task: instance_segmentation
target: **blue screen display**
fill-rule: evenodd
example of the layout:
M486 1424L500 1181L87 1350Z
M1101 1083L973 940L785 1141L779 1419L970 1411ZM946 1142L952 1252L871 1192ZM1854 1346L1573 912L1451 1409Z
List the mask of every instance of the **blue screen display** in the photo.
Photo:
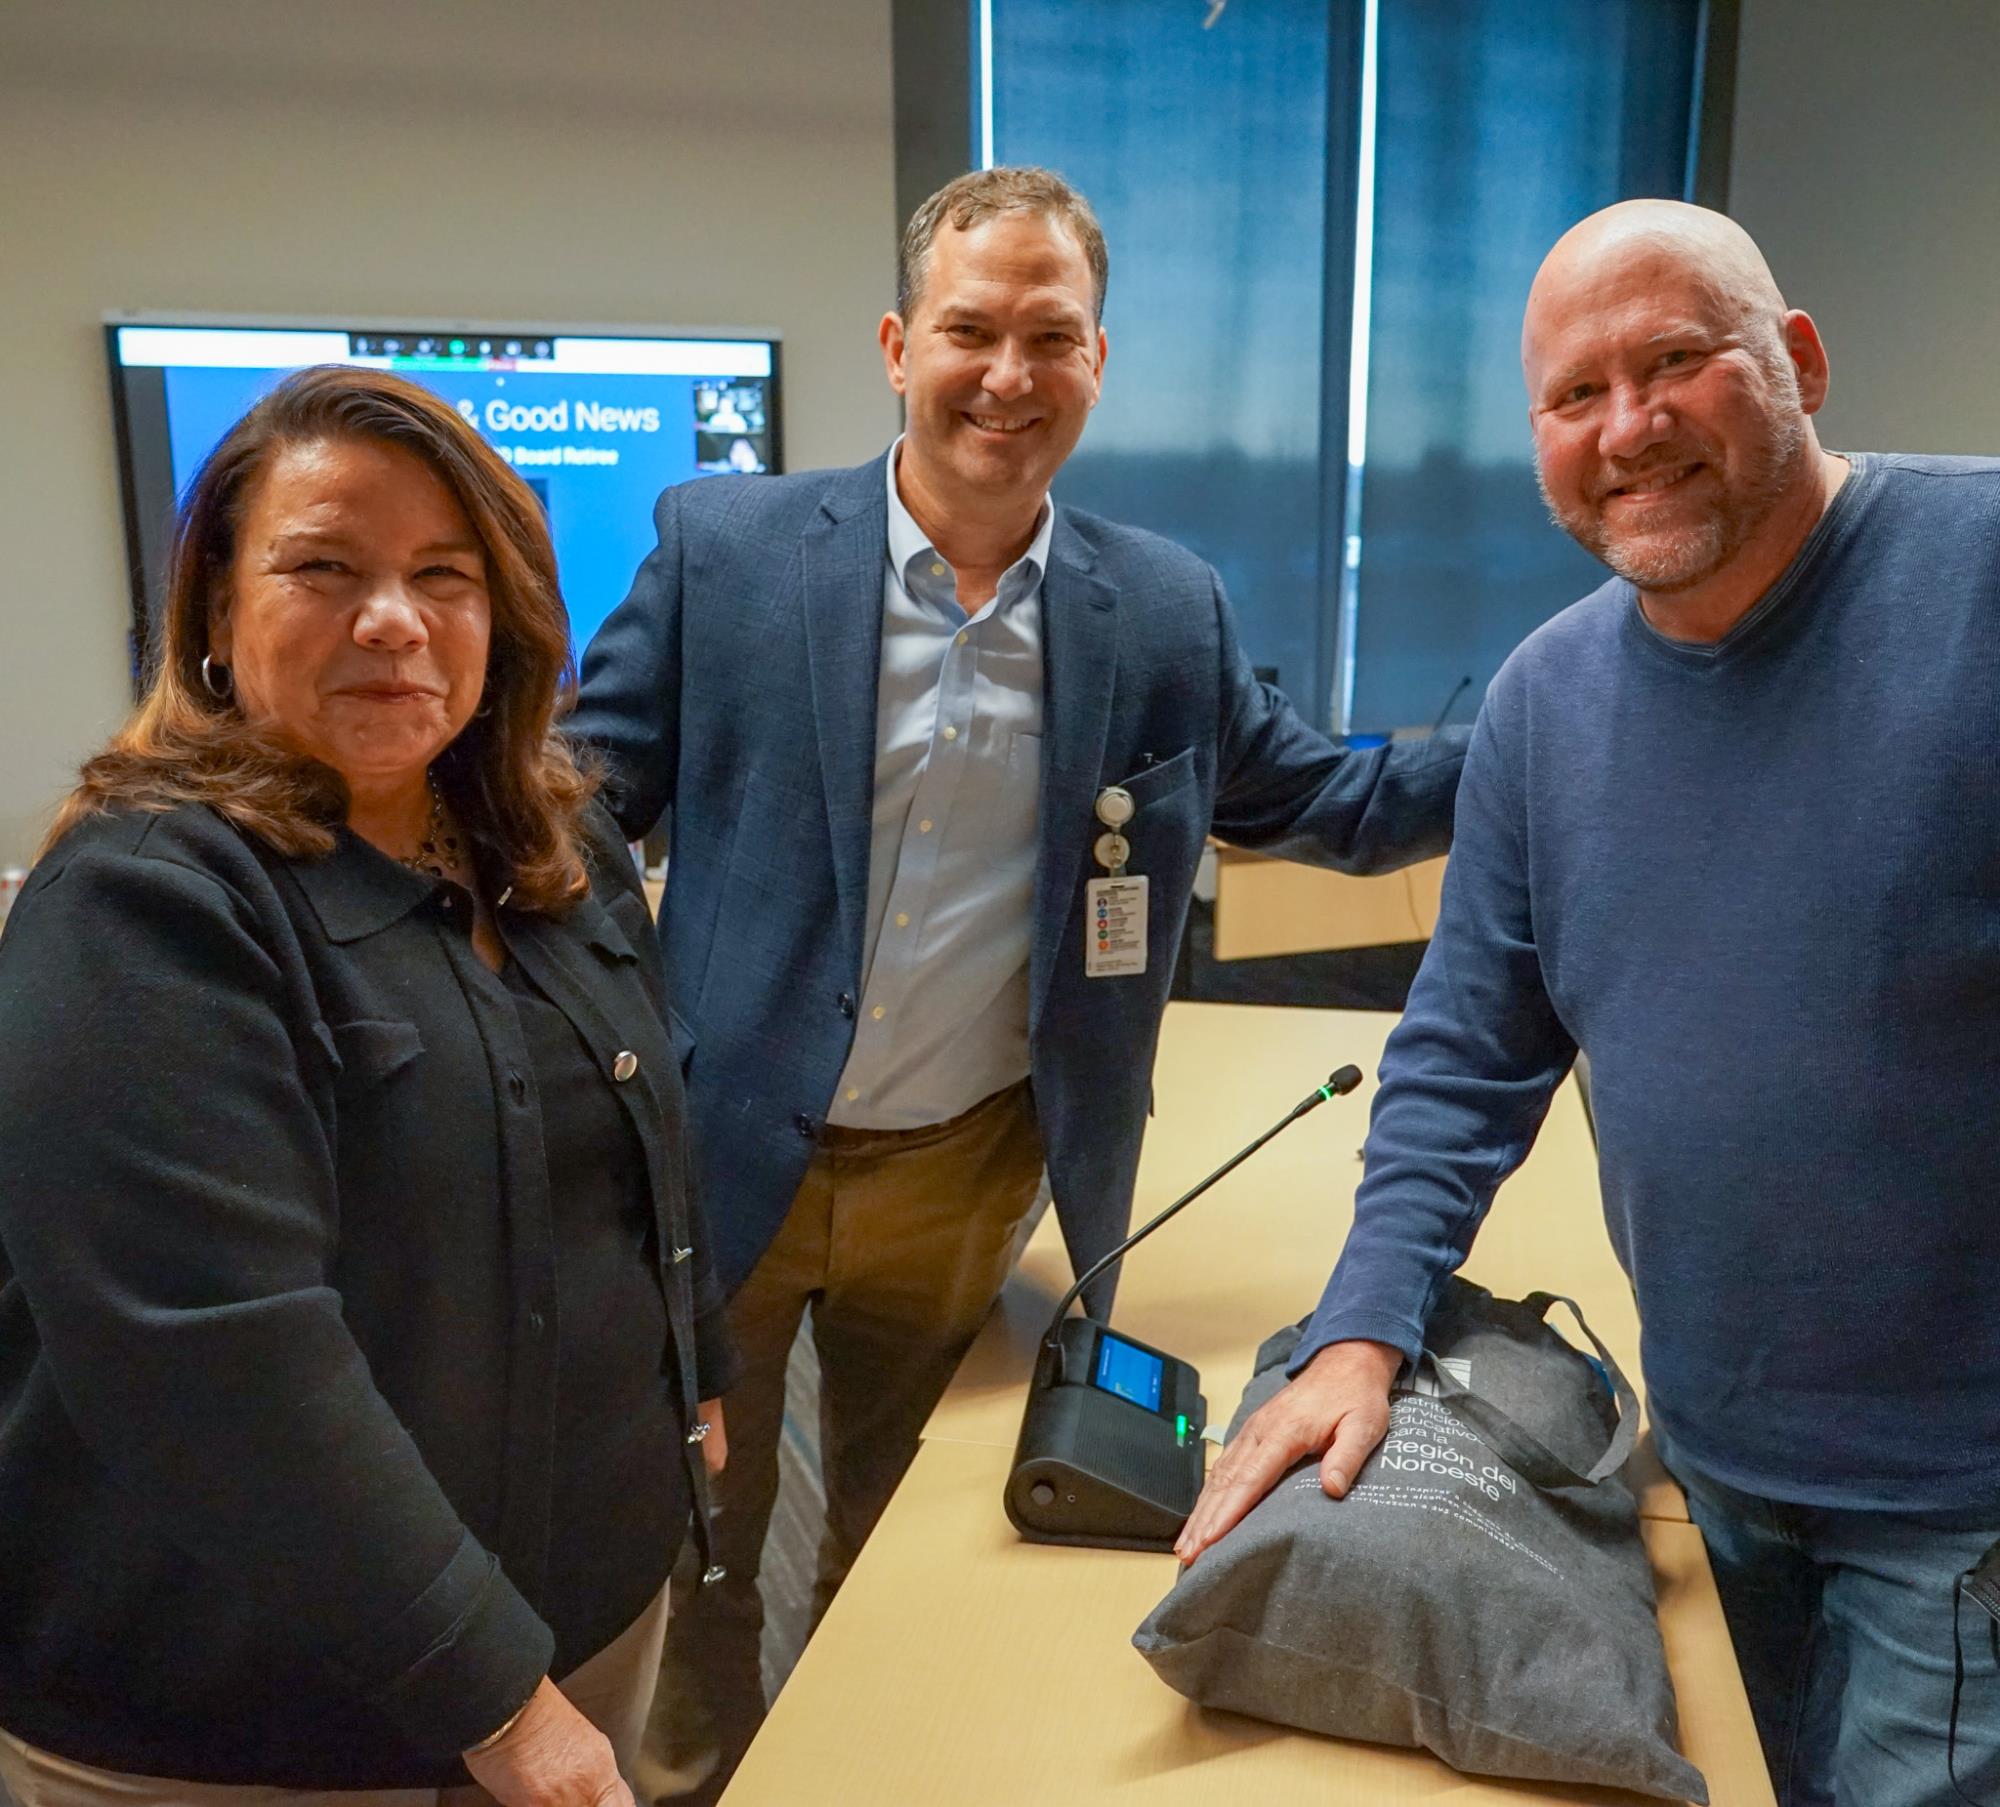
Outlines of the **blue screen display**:
M1161 1403L1164 1366L1162 1358L1104 1332L1100 1336L1093 1380L1095 1386L1152 1411L1158 1411Z
M555 337L481 357L477 341L439 339L440 356L421 356L381 335L305 333L280 329L125 329L118 334L125 375L149 364L164 414L167 464L178 497L218 441L247 409L301 362L343 361L390 369L433 390L455 406L526 480L546 511L578 654L625 593L654 540L652 509L661 489L708 474L754 474L776 468L776 372L772 345L756 341L593 340ZM441 355L446 343L466 344L463 356Z

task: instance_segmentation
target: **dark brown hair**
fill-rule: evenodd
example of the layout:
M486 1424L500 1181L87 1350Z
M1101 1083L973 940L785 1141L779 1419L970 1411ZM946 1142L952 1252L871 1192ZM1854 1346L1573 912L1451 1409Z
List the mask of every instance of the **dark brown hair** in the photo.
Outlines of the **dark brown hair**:
M201 677L211 617L226 600L238 535L258 484L280 450L354 439L400 447L421 459L457 498L483 547L491 612L490 648L480 711L435 763L438 779L467 833L505 873L520 907L558 913L589 885L576 823L597 785L551 726L575 696L576 674L552 546L537 499L517 475L453 408L431 392L381 370L329 365L299 371L277 386L230 431L200 469L182 505L173 545L154 676L138 708L106 749L84 764L79 785L60 809L45 848L85 817L115 806L161 811L203 803L288 857L318 857L331 852L349 801L340 775L245 720L233 699L212 696Z
M1014 212L1032 213L1060 224L1075 237L1085 255L1092 276L1094 319L1101 325L1108 280L1108 252L1101 227L1087 199L1053 171L1033 166L1002 166L968 173L954 179L919 205L906 226L899 247L897 275L897 311L907 325L920 299L932 246L943 223L963 232L995 216Z

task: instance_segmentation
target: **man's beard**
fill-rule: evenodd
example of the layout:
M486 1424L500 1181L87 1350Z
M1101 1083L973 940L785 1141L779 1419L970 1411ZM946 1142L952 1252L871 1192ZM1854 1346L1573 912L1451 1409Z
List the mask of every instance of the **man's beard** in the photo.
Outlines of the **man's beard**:
M1773 423L1773 433L1746 458L1740 479L1693 519L1678 525L1616 534L1608 527L1604 501L1582 503L1565 510L1550 494L1537 463L1537 483L1554 522L1620 577L1648 594L1672 594L1700 586L1731 562L1767 519L1792 484L1808 443L1804 415L1785 409ZM1655 472L1693 459L1688 448L1654 463ZM1705 455L1699 460L1719 476L1720 465Z

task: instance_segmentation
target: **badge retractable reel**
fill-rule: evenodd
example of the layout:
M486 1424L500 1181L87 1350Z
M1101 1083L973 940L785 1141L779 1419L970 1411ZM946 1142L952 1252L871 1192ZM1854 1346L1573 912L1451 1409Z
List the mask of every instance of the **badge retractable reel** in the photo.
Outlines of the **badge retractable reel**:
M1095 814L1107 831L1096 838L1094 854L1098 864L1114 877L1124 877L1126 864L1130 855L1130 843L1122 831L1136 815L1137 805L1130 792L1121 786L1110 786L1101 791L1095 803Z
M1148 877L1127 872L1132 846L1125 832L1137 813L1138 804L1130 791L1119 785L1101 789L1095 801L1095 814L1104 831L1094 836L1093 855L1104 875L1090 879L1086 885L1085 977L1091 980L1139 976L1147 970Z

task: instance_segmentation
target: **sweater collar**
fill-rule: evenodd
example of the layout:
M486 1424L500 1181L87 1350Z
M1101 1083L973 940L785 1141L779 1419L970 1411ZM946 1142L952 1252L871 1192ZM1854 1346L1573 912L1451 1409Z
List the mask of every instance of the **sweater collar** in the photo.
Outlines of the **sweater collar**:
M1658 631L1645 617L1635 585L1618 579L1626 594L1627 627L1642 645L1688 667L1713 669L1748 645L1762 640L1773 622L1792 613L1791 604L1811 588L1812 579L1857 518L1880 470L1877 461L1864 453L1840 453L1850 463L1850 472L1789 564L1751 608L1720 640L1705 643L1679 640Z

